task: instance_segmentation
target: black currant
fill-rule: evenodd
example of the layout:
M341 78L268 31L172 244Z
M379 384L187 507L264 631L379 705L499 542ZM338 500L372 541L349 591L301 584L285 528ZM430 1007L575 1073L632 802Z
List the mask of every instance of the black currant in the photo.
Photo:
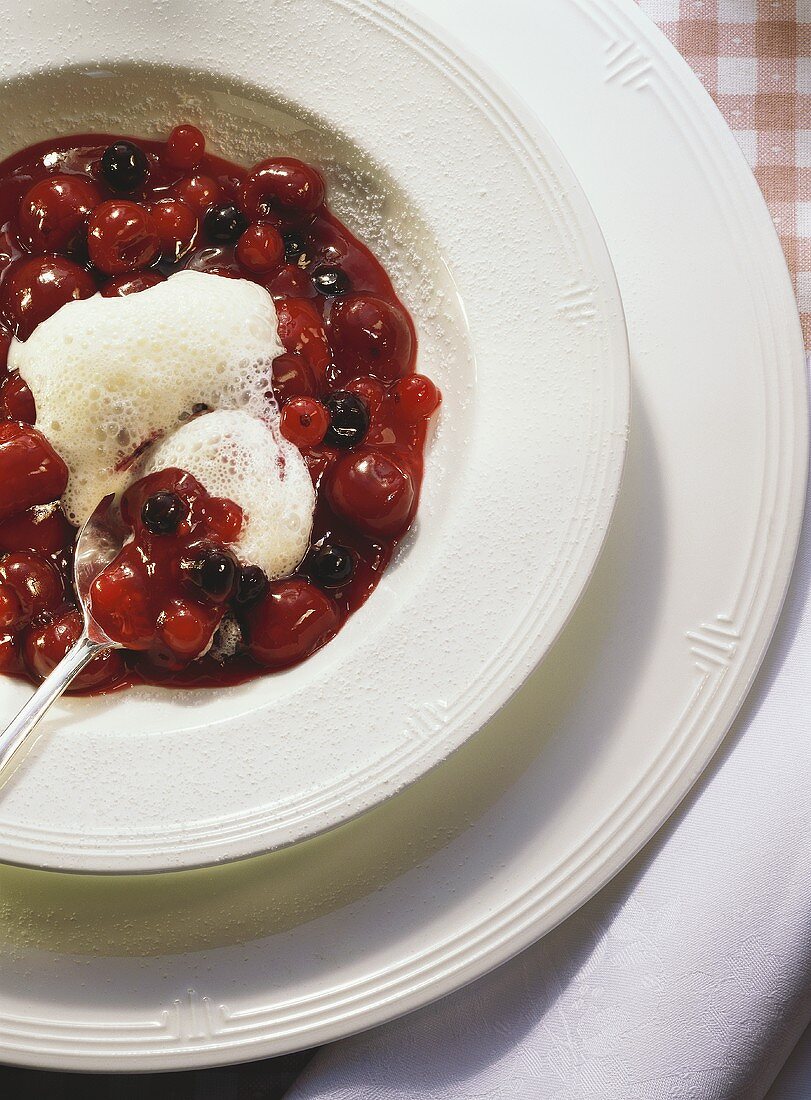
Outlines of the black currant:
M244 566L240 571L235 598L236 602L243 605L253 603L263 596L268 587L269 583L267 576L259 566Z
M330 424L325 437L325 442L330 445L344 447L353 447L360 443L365 436L369 425L369 418L367 406L359 397L346 391L337 391L327 397L324 401L330 415Z
M144 185L149 173L149 165L146 156L140 148L131 142L123 140L114 143L105 150L101 158L100 173L104 181L114 190L121 193L131 193Z
M175 493L168 491L160 491L147 498L142 507L142 520L147 530L156 535L171 534L175 532L181 523L188 516L188 508L185 502Z
M312 274L313 284L320 293L326 296L331 297L346 293L350 288L350 282L348 277L342 269L333 267L322 267Z
M249 225L247 219L237 206L231 203L210 205L205 215L204 224L207 235L212 241L222 244L235 243Z
M234 588L237 576L237 565L234 557L229 551L211 548L203 551L195 557L183 563L187 575L192 582L213 600L220 601L229 598Z
M300 261L301 256L305 254L306 242L303 236L300 233L293 232L284 234L285 258L288 263L296 264Z
M316 550L311 559L310 568L311 574L314 580L324 588L337 588L347 582L353 573L354 564L351 552L345 548L336 544L324 543Z

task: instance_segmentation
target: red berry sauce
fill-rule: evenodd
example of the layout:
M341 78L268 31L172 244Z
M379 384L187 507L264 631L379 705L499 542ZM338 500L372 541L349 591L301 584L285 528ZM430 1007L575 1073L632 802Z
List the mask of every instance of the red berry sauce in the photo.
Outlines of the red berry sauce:
M6 358L11 336L23 339L63 304L97 293L114 296L140 292L185 268L256 281L275 298L284 353L272 365L283 434L301 450L316 486L317 502L310 550L294 576L271 582L255 567L237 562L233 550L243 516L234 503L216 498L184 471L164 470L131 485L122 499L122 515L133 537L93 586L93 610L103 628L128 647L92 661L74 684L77 691L102 692L132 682L212 686L235 683L300 662L325 643L369 596L414 517L420 492L426 434L441 397L430 379L414 374L416 339L413 323L377 258L327 209L323 179L315 168L288 157L268 158L249 170L207 153L204 136L195 126L179 125L165 142L94 134L51 139L21 151L0 164L0 556L0 671L37 680L48 673L76 640L82 627L70 576L76 534L57 505L68 475L64 463L38 429L32 395L21 378L7 373ZM224 617L240 626L242 643L234 656L205 650Z

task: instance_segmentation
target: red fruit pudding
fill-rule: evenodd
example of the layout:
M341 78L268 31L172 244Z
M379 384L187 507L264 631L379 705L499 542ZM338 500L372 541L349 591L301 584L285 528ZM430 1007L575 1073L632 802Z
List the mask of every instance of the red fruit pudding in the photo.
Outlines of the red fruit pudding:
M77 317L101 295L103 308L125 306L114 299L161 294L182 270L256 285L268 304L279 339L268 344L261 410L250 409L273 439L268 477L285 480L285 454L296 456L312 501L297 564L275 572L243 550L251 512L213 482L173 463L157 469L148 466L150 449L163 444L154 427L119 432L116 476L129 478L118 499L128 541L90 589L93 614L104 631L125 648L94 659L74 683L75 691L98 692L136 683L199 687L232 684L299 663L330 640L370 595L415 516L423 474L423 451L441 395L429 378L414 373L417 345L413 321L376 257L328 210L324 178L316 168L286 156L269 157L248 169L207 152L205 136L193 125L179 125L164 142L92 134L55 138L23 150L0 164L0 220L6 244L0 270L0 671L37 681L48 674L78 638L83 624L71 578L78 517L67 504L75 472L70 454L59 444L61 405L36 419L41 395L18 350L53 317ZM189 426L238 406L207 391L199 400L189 399L178 421ZM74 379L90 409L104 408L104 378ZM139 352L143 342L132 342L132 393L136 396ZM85 433L90 440L101 431L90 413ZM274 521L295 527L300 518L281 512Z

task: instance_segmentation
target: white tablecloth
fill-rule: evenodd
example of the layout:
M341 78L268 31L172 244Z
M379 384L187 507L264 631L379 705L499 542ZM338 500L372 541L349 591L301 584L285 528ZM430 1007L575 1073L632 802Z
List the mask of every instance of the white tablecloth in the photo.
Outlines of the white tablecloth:
M811 1019L811 576L811 519L807 516L798 563L787 605L766 661L734 729L703 781L672 821L612 883L565 924L511 962L462 991L404 1019L320 1051L291 1092L290 1100L501 1100L762 1100L811 1100L811 1031L791 1054ZM436 19L457 17L457 0L421 0L420 6ZM453 33L465 33L457 18Z

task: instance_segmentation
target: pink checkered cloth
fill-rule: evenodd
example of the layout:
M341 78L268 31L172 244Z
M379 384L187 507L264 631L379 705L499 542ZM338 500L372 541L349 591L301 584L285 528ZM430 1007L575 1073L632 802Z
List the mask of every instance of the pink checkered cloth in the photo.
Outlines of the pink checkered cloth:
M705 85L728 122L756 176L774 218L793 279L800 309L806 347L811 351L811 0L639 0L640 6L670 38Z

